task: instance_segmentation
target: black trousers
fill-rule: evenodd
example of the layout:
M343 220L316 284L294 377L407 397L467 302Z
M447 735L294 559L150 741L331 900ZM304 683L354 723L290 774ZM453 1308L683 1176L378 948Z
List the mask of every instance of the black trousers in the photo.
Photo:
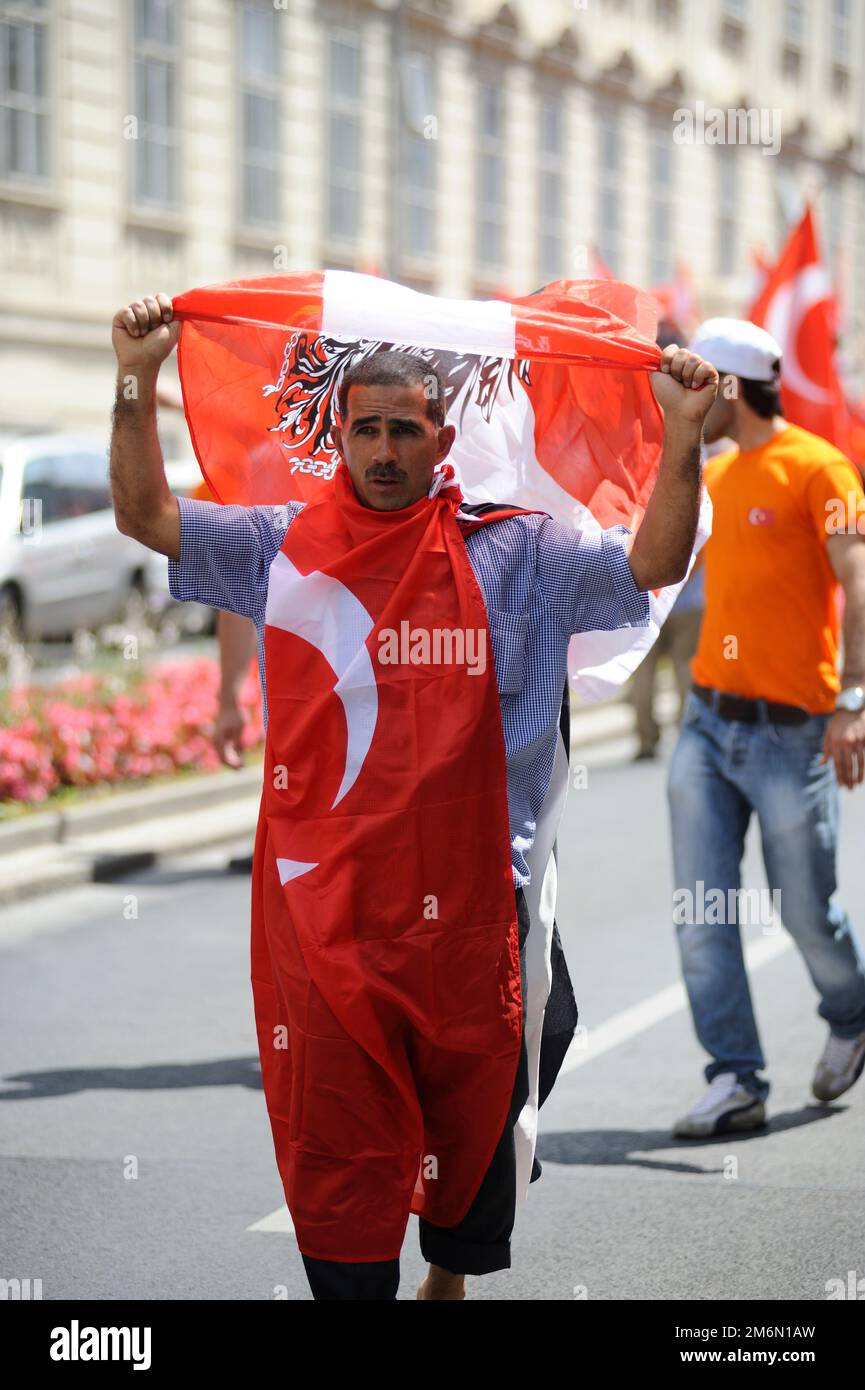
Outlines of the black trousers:
M528 1068L524 1015L520 1052L509 1112L500 1139L478 1191L464 1218L455 1227L437 1227L419 1217L420 1249L425 1260L452 1272L479 1275L510 1267L510 1241L516 1211L516 1161L514 1126L529 1095ZM301 1256L315 1300L395 1300L400 1279L399 1260L342 1263ZM529 929L529 916L522 888L516 891L519 938L520 968L523 1000L526 992L525 947Z

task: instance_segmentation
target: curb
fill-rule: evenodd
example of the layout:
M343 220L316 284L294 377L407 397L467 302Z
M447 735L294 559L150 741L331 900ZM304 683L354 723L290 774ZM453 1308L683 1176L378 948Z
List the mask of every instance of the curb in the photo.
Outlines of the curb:
M194 775L160 785L107 793L83 805L36 813L0 826L0 855L41 845L67 843L78 835L116 824L131 825L160 816L231 801L238 795L260 790L263 764L263 759L241 769Z
M236 846L239 840L254 836L260 803L261 771L256 774L255 794L226 799L198 813L193 820L184 813L144 820L140 818L118 830L92 828L90 834L59 844L42 845L18 850L5 864L0 882L0 907L88 883L107 883L128 877L176 855L224 846Z
M186 778L177 783L107 794L91 804L27 816L20 822L0 826L0 856L7 856L0 882L0 907L86 883L108 883L149 868L174 855L234 844L255 832L260 802L263 761L249 766ZM571 752L633 734L635 721L632 706L622 698L604 704L574 710L571 721ZM655 715L662 726L673 721L677 706L673 693L659 690Z

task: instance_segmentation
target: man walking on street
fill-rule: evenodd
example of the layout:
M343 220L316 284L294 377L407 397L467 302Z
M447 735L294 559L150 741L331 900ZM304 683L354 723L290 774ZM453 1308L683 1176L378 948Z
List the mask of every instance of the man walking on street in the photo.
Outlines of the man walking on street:
M779 393L780 347L766 331L742 320L714 319L702 325L690 346L718 367L722 386L704 425L706 443L729 437L738 447L709 459L704 472L713 505L713 532L705 548L705 610L690 692L668 778L675 888L674 917L695 1030L711 1060L704 1070L709 1089L673 1126L676 1136L691 1138L764 1124L769 1082L758 1074L766 1066L754 1016L740 934L740 866L751 813L758 815L767 880L784 924L799 948L820 1000L818 1012L830 1031L811 1083L816 1098L830 1102L852 1087L865 1066L865 962L849 919L835 896L839 784L849 789L861 784L865 767L865 551L863 489L856 469L836 447L782 418ZM839 681L837 585L844 590L844 667Z
M171 593L247 615L264 634L267 747L253 874L252 978L264 1088L286 1197L313 1294L322 1299L394 1299L408 1212L420 1216L421 1248L431 1268L417 1296L433 1300L464 1298L464 1276L508 1268L515 1203L514 1123L528 1095L523 988L531 852L556 754L570 634L648 623L648 589L680 581L692 552L699 510L701 425L717 387L717 372L693 354L671 346L650 381L666 422L659 476L635 538L619 525L599 533L580 532L515 507L465 507L447 458L457 431L445 423L445 385L428 363L406 352L383 350L347 369L339 387L338 468L332 486L310 505L226 506L172 497L165 480L153 405L157 373L179 337L170 299L158 294L120 309L111 328L119 368L110 472L118 528L168 558ZM576 1024L576 1011L562 956L543 1023L560 1065ZM451 655L429 655L447 637Z

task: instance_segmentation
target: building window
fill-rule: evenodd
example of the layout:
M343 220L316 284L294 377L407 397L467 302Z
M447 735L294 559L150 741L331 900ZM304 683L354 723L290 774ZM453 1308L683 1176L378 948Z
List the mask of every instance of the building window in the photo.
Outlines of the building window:
M718 191L717 205L718 209L716 256L716 269L719 276L730 276L736 273L737 265L738 207L738 178L735 146L716 148Z
M362 107L361 102L361 57L357 35L342 34L329 38L329 72L328 77L329 123L328 198L327 227L329 236L336 241L353 242L358 239L360 228L362 185L361 172Z
M783 42L781 52L781 70L783 75L791 81L797 81L801 75L805 29L805 15L802 0L785 0L783 12Z
M488 270L501 270L504 262L505 184L505 136L504 103L501 80L482 79L479 88L478 201L476 235L476 255L479 266Z
M436 247L435 225L436 159L438 128L435 113L435 72L431 55L419 51L405 54L401 66L400 185L398 191L400 202L400 248L402 257L411 260L432 260Z
M563 274L564 246L563 107L560 97L548 94L542 97L540 103L539 156L539 268L541 277L546 281L559 278Z
M48 0L31 0L13 6L4 6L0 16L0 177L24 181L45 180L49 174L49 110L47 61L48 31Z
M792 81L797 81L801 73L802 61L802 55L801 50L788 44L782 48L781 63L782 75Z
M619 274L620 244L621 133L618 118L614 111L605 109L600 112L598 126L598 213L597 240L600 257L613 274Z
M832 25L831 40L832 64L830 83L837 95L843 97L848 94L850 85L851 20L850 9L850 0L832 0Z
M165 0L134 0L134 108L138 121L137 137L131 142L134 162L134 198L137 203L173 207L177 204L177 158L178 136L177 104L178 18L179 5Z
M722 0L721 13L720 41L723 48L732 55L737 56L744 51L746 36L746 21L747 15L746 0Z
M241 126L240 217L242 224L273 226L279 222L281 188L279 150L279 15L270 4L266 6L259 0L245 0L240 9L239 71Z
M848 69L840 64L834 64L832 71L831 83L838 97L846 97L849 91L850 77Z
M679 0L654 0L655 15L659 24L666 28L671 28L678 24L680 16Z
M832 56L835 63L845 66L849 63L851 36L850 31L850 0L832 0L832 27L831 46Z
M672 215L673 177L672 145L669 129L656 126L651 133L650 172L650 222L649 235L650 257L650 283L656 285L665 283L672 278L673 246L673 219Z
M805 18L803 0L784 0L783 19L783 36L785 41L801 47L804 39Z

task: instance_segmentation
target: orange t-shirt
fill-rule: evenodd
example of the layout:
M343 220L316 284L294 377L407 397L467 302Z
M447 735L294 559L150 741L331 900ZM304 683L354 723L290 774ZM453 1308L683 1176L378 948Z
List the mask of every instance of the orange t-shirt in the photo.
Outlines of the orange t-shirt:
M839 624L836 577L826 554L826 540L834 529L856 528L863 492L861 477L852 463L829 442L797 426L788 425L766 444L747 451L732 450L708 459L703 473L713 505L713 530L705 548L705 611L698 648L690 666L695 682L739 695L801 706L813 713L832 711L840 684L837 672Z

